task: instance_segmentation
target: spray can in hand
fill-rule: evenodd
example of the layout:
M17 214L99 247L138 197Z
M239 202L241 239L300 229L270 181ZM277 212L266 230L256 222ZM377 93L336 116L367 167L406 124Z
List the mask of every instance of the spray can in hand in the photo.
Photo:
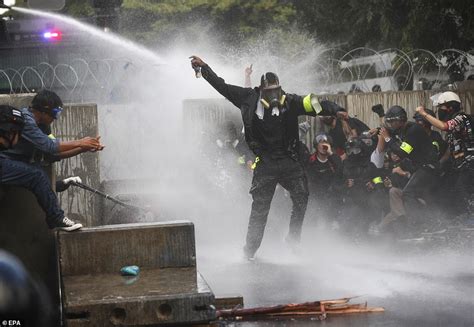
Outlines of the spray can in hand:
M201 67L199 66L194 66L193 69L194 69L196 78L201 78L202 76L201 71Z

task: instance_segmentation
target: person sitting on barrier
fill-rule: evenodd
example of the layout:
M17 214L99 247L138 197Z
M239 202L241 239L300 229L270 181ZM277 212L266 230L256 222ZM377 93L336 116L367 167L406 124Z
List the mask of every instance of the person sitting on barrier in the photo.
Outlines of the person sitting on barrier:
M72 141L59 141L52 135L47 135L43 130L48 128L59 116L62 110L62 101L58 95L48 90L42 90L34 97L30 108L25 108L20 110L24 118L25 126L17 145L12 149L0 152L0 159L2 163L2 169L0 179L0 185L22 187L31 191L35 196L39 204L46 214L46 221L50 229L57 228L67 231L79 230L83 225L67 218L59 205L57 197L52 188L50 180L45 172L41 167L41 163L38 159L38 154L45 154L58 159L68 158L89 151L101 151L104 147L100 142L100 137L87 137Z

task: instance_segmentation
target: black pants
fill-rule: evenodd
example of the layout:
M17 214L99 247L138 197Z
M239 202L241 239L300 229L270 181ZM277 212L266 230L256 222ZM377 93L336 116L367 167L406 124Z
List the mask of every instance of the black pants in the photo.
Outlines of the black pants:
M425 222L425 216L430 216L425 214L418 198L426 199L430 198L429 193L430 193L438 178L436 170L422 167L415 171L406 185L403 190L403 198L405 205L406 212L409 217L412 224L417 225Z
M472 214L474 213L474 163L470 166L466 166L462 168L458 171L458 176L454 188L453 196L457 198L457 199L453 201L460 208L459 213L463 214L467 213Z
M246 240L245 251L248 256L252 256L257 251L260 246L263 236L271 203L275 190L277 184L279 184L289 192L293 203L293 206L287 240L291 242L299 242L300 240L303 221L307 206L308 198L308 189L307 180L303 169L300 163L290 158L274 159L269 158L260 161L255 168L250 192L253 199Z

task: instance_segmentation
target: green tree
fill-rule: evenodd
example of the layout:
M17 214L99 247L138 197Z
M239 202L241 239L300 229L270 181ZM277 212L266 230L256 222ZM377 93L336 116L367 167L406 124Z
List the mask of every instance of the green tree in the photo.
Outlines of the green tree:
M276 0L248 1L242 0L182 0L178 1L168 0L157 1L150 0L146 1L140 0L125 0L122 7L122 32L148 43L164 43L186 30L190 42L195 38L195 33L201 33L201 29L208 29L219 35L221 41L227 44L238 44L242 41L252 37L260 31L276 27L287 30L296 16L296 11L290 1Z

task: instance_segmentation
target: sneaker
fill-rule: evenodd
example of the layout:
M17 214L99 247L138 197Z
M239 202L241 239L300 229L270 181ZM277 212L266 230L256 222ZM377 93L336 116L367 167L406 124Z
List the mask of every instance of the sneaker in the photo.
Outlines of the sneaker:
M66 217L64 217L61 221L57 223L54 227L62 230L70 232L71 231L77 230L83 227L83 225L75 222Z

